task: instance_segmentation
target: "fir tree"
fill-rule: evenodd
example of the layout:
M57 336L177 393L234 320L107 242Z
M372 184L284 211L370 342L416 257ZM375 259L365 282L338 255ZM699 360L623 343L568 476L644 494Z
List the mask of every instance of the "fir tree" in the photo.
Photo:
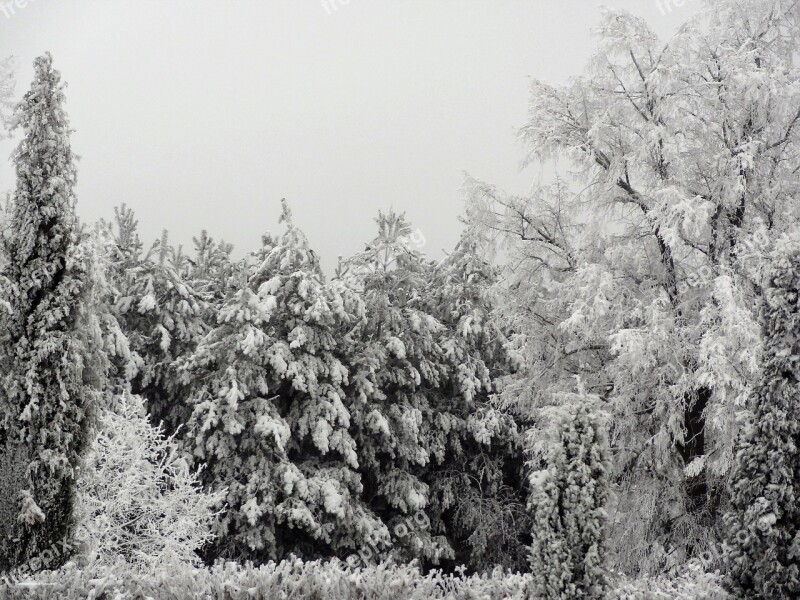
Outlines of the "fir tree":
M155 423L163 423L168 433L173 433L189 419L190 411L185 400L187 392L176 369L176 362L192 353L200 339L208 329L205 318L208 305L179 271L180 258L169 243L166 230L144 256L140 255L141 247L132 213L123 206L116 214L116 229L114 233L119 259L117 264L115 312L123 330L129 338L131 350L135 353L137 368L131 379L131 392L146 398L148 412Z
M105 386L106 361L99 351L102 341L92 307L94 256L91 244L80 244L74 192L75 176L68 120L63 107L64 95L59 72L53 69L49 53L36 60L34 84L16 110L15 123L24 130L25 136L13 155L17 179L10 224L3 248L6 260L1 269L0 330L0 463L5 471L17 473L12 483L3 482L3 508L15 517L2 524L3 541L0 545L0 566L7 567L38 554L43 549L70 537L73 523L73 503L76 467L90 440L92 416L101 389Z
M377 217L378 234L363 251L340 266L339 278L350 278L363 299L365 307L364 316L347 335L350 376L347 397L365 490L365 496L393 533L393 555L401 559L421 558L435 564L455 556L440 523L433 523L427 510L430 500L430 487L425 478L434 461L441 463L456 435L447 435L457 418L437 412L436 405L442 394L449 369L438 341L446 328L427 311L424 294L434 266L407 242L412 232L405 215L391 212Z
M286 205L281 219L288 229L277 239L264 235L263 246L219 310L218 322L183 365L185 381L192 386L192 438L186 441L195 458L209 465L203 472L204 483L214 488L226 487L229 509L217 525L218 540L210 551L211 556L235 556L260 561L282 557L291 552L307 557L353 552L365 547L383 549L388 543L388 530L361 501L362 488L356 444L349 431L351 416L343 402L349 372L341 360L337 332L364 310L357 297L335 284L326 284L315 255L301 231L293 225Z
M730 483L731 507L725 518L728 536L725 555L730 578L748 597L768 599L798 597L800 593L800 340L800 243L783 240L773 254L773 265L765 291L762 318L765 340L762 375L750 399L751 419L740 438Z
M530 524L525 506L527 494L522 462L523 440L514 417L493 401L497 379L509 371L508 357L504 348L505 336L492 316L495 306L497 271L477 254L475 242L467 232L452 253L435 267L423 293L426 310L444 326L438 339L445 376L438 392L432 395L432 404L439 416L433 422L447 422L447 428L431 428L440 450L425 478L431 489L431 503L428 509L434 523L443 529L456 552L456 562L478 570L489 570L498 565L517 571L526 569Z
M535 597L550 600L598 599L606 597L607 585L604 562L607 522L605 507L609 493L609 455L605 429L585 394L568 395L566 405L555 408L554 439L547 441L544 453L546 468L532 473L530 477L531 493L529 503L533 518L530 564L532 576L531 590Z

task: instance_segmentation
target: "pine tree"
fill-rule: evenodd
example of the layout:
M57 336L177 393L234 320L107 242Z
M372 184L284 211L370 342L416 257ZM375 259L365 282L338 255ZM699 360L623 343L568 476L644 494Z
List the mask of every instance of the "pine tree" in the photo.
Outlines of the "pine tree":
M592 401L597 400L581 393L567 395L565 405L554 408L553 439L547 440L544 452L546 468L531 473L529 507L533 514L532 542L530 554L530 566L532 575L531 590L533 597L549 600L599 599L605 597L607 586L604 561L607 523L605 507L609 494L609 462L608 443L604 427L594 411Z
M211 556L234 556L260 561L282 557L291 552L310 558L358 551L365 547L383 549L388 543L388 530L361 501L362 488L355 442L350 433L351 416L343 402L349 372L342 362L336 333L364 310L357 297L335 284L326 284L317 258L301 231L293 225L288 207L284 204L282 219L287 231L277 239L264 235L263 246L219 310L218 324L210 331L183 365L185 381L192 386L191 401L194 407L190 424L193 435L187 442L189 451L208 466L203 472L204 483L213 488L227 487L228 510L217 526L218 539L209 552Z
M433 523L429 512L430 486L425 480L433 462L441 463L455 437L447 434L458 419L437 410L436 404L442 396L449 370L439 340L446 327L426 311L425 290L433 275L433 266L408 242L412 229L405 216L391 211L377 217L378 233L362 252L340 265L338 276L351 281L364 300L364 316L345 338L349 345L347 352L350 374L347 397L365 490L365 496L393 533L393 556L405 560L420 558L434 564L455 557L440 523Z
M748 597L765 599L798 597L800 593L800 341L800 244L795 240L783 240L774 253L772 268L765 291L762 319L765 341L761 378L750 397L751 418L739 440L735 463L730 482L731 506L725 517L728 535L725 556L730 578Z
M17 179L9 232L2 244L6 260L0 271L0 444L0 464L5 472L0 501L11 518L3 518L0 567L8 567L37 555L43 549L68 538L72 532L75 470L90 440L91 423L100 392L105 385L106 360L99 351L102 339L92 308L94 253L91 244L80 242L74 195L75 169L60 73L53 69L49 53L35 60L34 84L16 110L15 123L24 130L25 136L13 155Z
M124 204L114 207L115 221L110 224L103 222L114 242L113 260L118 269L118 278L124 277L125 270L134 266L141 260L143 245L138 234L138 221L135 217L133 210Z
M156 423L163 423L168 433L173 433L189 419L190 411L185 400L187 392L176 369L176 362L192 353L200 339L207 331L206 315L208 304L180 272L180 258L169 242L166 230L144 256L140 255L141 248L132 212L123 207L116 211L116 229L114 233L118 258L116 280L118 290L114 308L121 327L129 339L131 349L136 355L137 369L131 378L131 392L146 398L149 416Z
M365 488L365 497L393 534L393 547L389 555L404 560L419 558L429 565L445 565L456 559L478 570L501 563L512 568L525 556L519 530L527 530L521 476L512 465L521 450L514 418L490 406L489 396L494 390L493 378L506 367L501 338L488 317L491 306L489 290L494 270L475 255L472 244L464 240L450 257L438 265L428 261L410 242L414 234L405 216L392 211L378 215L378 234L361 253L339 264L337 280L356 289L364 300L365 316L341 338L348 344L347 361L351 373L346 402L350 414Z
M229 284L233 282L237 269L231 258L233 245L222 241L216 242L204 229L198 237L193 237L195 252L193 257L187 260L190 266L187 276L195 290L202 295L212 309L208 317L210 321L216 323L216 312L212 308L218 306L226 297Z
M443 529L456 552L455 562L477 570L489 570L498 565L517 571L526 569L530 527L529 517L525 508L527 494L522 462L523 442L514 416L493 401L497 380L509 371L509 360L504 348L505 336L492 316L496 303L497 270L478 255L475 242L467 232L452 253L435 266L423 292L425 309L444 326L437 339L446 373L437 394L432 394L432 404L438 415L434 422L447 422L447 429L432 427L441 450L424 477L431 490L431 503L428 509L434 523Z

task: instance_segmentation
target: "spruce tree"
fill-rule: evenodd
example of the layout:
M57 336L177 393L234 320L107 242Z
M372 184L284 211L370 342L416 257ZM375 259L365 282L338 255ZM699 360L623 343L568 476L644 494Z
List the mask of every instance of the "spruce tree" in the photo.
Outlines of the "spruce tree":
M604 563L607 522L605 507L609 494L609 451L605 430L592 405L592 398L582 393L566 395L565 404L554 408L553 438L545 444L545 468L531 473L529 505L533 519L530 557L532 597L550 600L601 599L605 597L607 586Z
M35 77L31 88L15 111L15 125L24 129L24 137L13 155L17 178L9 228L2 241L5 260L0 268L0 467L2 471L0 529L0 567L8 568L36 556L55 544L68 543L73 527L73 507L76 467L90 440L91 420L100 390L104 387L106 366L100 351L99 327L90 307L93 290L94 255L91 244L81 244L73 190L76 176L60 74L52 66L52 57L47 53L34 61Z
M148 412L154 423L163 423L167 432L173 433L188 420L190 412L185 401L187 390L180 382L180 376L176 369L177 361L193 353L199 340L209 328L203 318L209 306L180 273L180 259L169 242L166 230L143 257L138 255L139 246L131 213L123 208L117 214L118 255L122 258L118 271L118 293L115 304L115 310L120 324L129 339L131 348L137 356L138 369L131 379L131 392L146 398Z
M350 554L365 548L381 550L389 543L389 531L360 499L363 491L355 442L350 433L351 415L343 401L349 372L341 360L339 332L364 312L358 297L341 286L325 282L318 260L301 231L293 225L287 205L282 216L287 231L276 239L267 234L251 265L241 272L237 287L232 285L219 311L217 325L201 340L195 352L182 363L193 409L187 446L197 460L208 464L202 475L205 484L214 489L226 488L228 509L216 527L217 539L207 555L245 558L258 561L281 558L292 552L305 558Z
M725 518L727 537L724 555L731 582L751 598L787 598L800 596L800 242L783 240L772 255L772 267L765 290L762 317L764 333L764 351L761 379L751 392L751 422L742 430L730 483L731 507Z
M523 439L513 415L493 400L497 379L509 371L509 359L504 347L506 337L492 314L495 307L497 270L478 254L475 241L468 230L451 254L437 264L422 294L426 310L444 326L438 338L438 345L443 351L444 379L431 398L437 416L433 423L446 423L447 427L433 427L434 436L442 449L424 477L431 490L431 500L428 511L434 524L444 530L456 553L455 562L477 570L490 570L498 564L513 571L525 571L527 563L527 547L530 541L530 522L526 507L527 492L522 461Z
M438 344L446 328L427 311L424 290L433 276L433 266L408 241L413 233L405 215L391 212L377 216L378 234L363 251L339 266L338 278L352 281L365 302L364 316L346 337L350 374L347 398L366 498L392 531L392 556L402 560L418 558L434 564L454 557L453 551L435 514L428 511L431 497L430 487L425 479L433 464L442 462L452 447L458 418L437 410L450 369L445 360L445 350Z

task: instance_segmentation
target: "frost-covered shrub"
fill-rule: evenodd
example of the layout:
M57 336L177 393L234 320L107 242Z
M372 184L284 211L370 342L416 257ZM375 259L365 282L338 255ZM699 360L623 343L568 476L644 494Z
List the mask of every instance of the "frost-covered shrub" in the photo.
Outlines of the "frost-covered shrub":
M446 575L436 570L423 575L415 565L382 564L374 567L353 568L340 561L312 562L290 559L278 563L270 562L258 568L242 567L232 562L216 565L210 569L185 566L158 569L154 573L143 575L124 563L116 565L91 565L81 570L72 565L58 572L41 573L19 585L4 585L0 580L0 595L4 600L58 598L65 600L96 598L179 600L222 598L230 600L269 600L281 598L313 598L317 600L358 600L366 598L373 600L487 600L502 599L527 600L524 590L529 575L505 575L498 571L490 574L467 576L462 574Z
M609 457L606 433L589 397L582 393L566 395L566 404L555 409L552 439L545 440L544 453L546 468L532 473L530 477L531 494L528 504L533 516L530 562L532 575L531 592L535 597L550 600L571 600L579 598L602 598L607 590L607 578L604 564L607 522L605 508L609 493Z
M530 574L509 574L496 570L491 573L467 576L460 570L450 575L434 569L423 576L417 566L386 563L364 568L354 568L338 560L306 562L292 558L278 563L270 562L257 568L229 562L209 568L197 568L190 565L168 566L143 574L124 562L112 565L92 563L81 569L71 563L59 571L38 573L13 585L0 583L0 596L5 600L32 600L58 598L65 600L97 598L180 600L223 598L230 600L271 600L275 598L313 598L317 600L471 600L539 600L541 596L530 594L526 589L532 579ZM719 575L706 573L698 566L689 566L675 578L648 578L631 581L623 579L604 598L608 600L726 600L731 597L721 588Z
M150 570L159 565L178 562L195 563L198 558L196 553L211 537L211 524L215 516L212 507L220 502L222 493L209 493L200 489L195 473L189 469L173 438L164 436L160 428L152 426L146 416L142 400L139 396L123 395L118 398L115 406L100 418L100 430L88 455L78 487L78 504L81 520L77 536L86 546L86 552L99 563L116 563L121 558L137 569Z
M690 563L675 577L660 577L644 578L631 581L621 581L609 595L609 600L724 600L731 597L722 586L722 576L718 573L707 573L698 564Z
M800 341L800 245L796 239L783 241L773 254L773 266L766 288L762 315L765 337L763 373L751 396L752 422L744 428L739 442L730 486L731 510L724 516L728 532L725 557L731 580L750 597L765 598L800 597Z

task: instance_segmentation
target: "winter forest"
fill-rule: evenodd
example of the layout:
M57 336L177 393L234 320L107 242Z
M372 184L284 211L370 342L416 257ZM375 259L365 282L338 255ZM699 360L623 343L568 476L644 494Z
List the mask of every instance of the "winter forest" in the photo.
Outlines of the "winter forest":
M200 230L189 248L172 242L166 230L158 240L142 239L134 210L119 204L101 222L80 222L76 212L78 163L71 146L68 94L56 54L36 58L32 83L18 81L13 59L0 62L1 134L19 139L11 159L16 176L0 214L0 598L287 598L774 599L800 598L800 4L794 0L710 0L669 39L660 39L643 20L621 10L604 9L591 60L563 86L532 81L527 122L519 132L533 184L524 198L467 175L459 241L442 259L428 258L414 242L415 225L398 209L376 214L374 237L328 272L293 218L291 197L279 202L280 230L264 234L259 248L240 248ZM559 179L539 178L534 164L559 163Z

